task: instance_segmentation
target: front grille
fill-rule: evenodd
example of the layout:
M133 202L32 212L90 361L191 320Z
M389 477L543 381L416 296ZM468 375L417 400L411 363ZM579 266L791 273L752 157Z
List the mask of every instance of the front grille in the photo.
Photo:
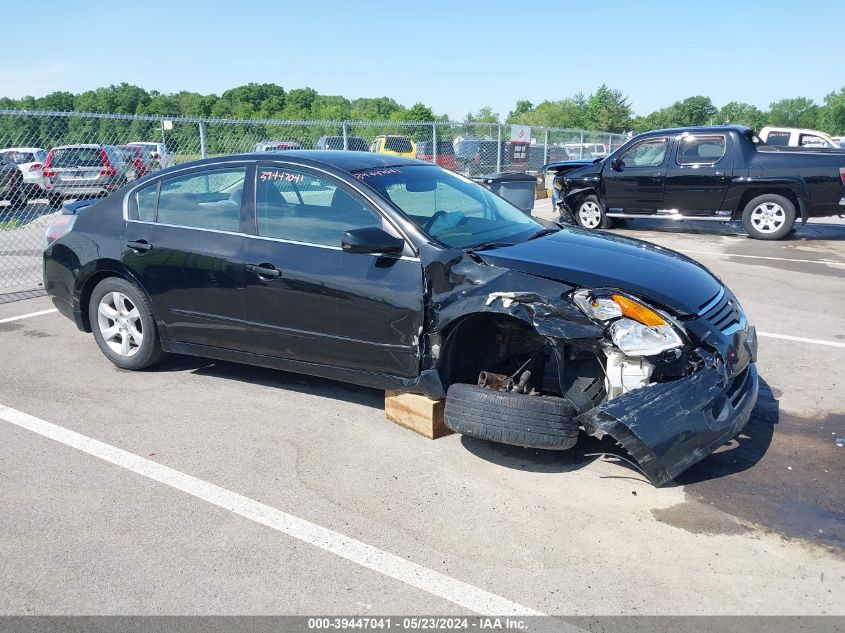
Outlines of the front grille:
M742 317L737 300L732 294L723 287L716 295L702 305L699 310L699 316L706 320L714 327L724 334L728 334L735 330L741 323Z

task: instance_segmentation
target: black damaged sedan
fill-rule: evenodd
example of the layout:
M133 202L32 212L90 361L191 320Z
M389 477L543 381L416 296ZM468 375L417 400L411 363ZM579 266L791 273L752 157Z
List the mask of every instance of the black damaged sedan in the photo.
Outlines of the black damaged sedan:
M45 287L58 309L94 338L105 356L119 367L140 371L172 352L271 367L381 388L420 392L434 399L446 398L446 425L461 434L522 446L558 449L572 448L580 431L600 436L607 433L623 445L655 485L664 484L728 440L746 424L757 397L756 338L735 296L707 269L680 254L641 241L537 222L489 191L456 174L416 160L355 152L288 151L281 154L239 155L184 164L139 179L103 200L68 203L48 230L44 262Z

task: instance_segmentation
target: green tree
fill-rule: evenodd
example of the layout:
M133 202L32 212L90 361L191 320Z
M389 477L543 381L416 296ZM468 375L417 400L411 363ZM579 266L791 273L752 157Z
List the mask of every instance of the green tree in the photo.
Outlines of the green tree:
M728 123L745 125L759 131L766 123L766 116L760 109L753 105L741 102L731 101L725 105L719 110L717 118L717 123Z
M821 113L819 106L814 103L812 99L801 97L794 97L780 100L771 104L767 118L769 124L774 126L808 128L814 128L818 126Z
M525 124L527 117L531 115L534 111L534 106L529 100L519 100L516 104L515 109L509 113L505 122L515 124Z
M820 118L820 124L823 129L830 134L835 135L845 135L845 86L837 92L832 92L825 97L825 106Z
M632 111L627 99L619 90L611 90L603 83L596 92L587 99L585 111L587 128L596 130L620 133L629 130L632 122Z

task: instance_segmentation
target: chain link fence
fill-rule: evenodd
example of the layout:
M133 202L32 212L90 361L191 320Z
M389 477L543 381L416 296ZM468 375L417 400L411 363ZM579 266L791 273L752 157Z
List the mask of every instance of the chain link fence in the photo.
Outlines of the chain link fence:
M296 149L326 149L397 153L431 162L471 177L499 171L539 172L545 163L559 160L602 157L628 140L624 135L592 131L533 127L520 143L511 140L511 125L492 123L238 120L172 118L109 114L0 110L0 198L0 301L17 298L39 287L42 275L41 257L45 229L65 198L106 195L127 182L156 170L198 159L245 152Z

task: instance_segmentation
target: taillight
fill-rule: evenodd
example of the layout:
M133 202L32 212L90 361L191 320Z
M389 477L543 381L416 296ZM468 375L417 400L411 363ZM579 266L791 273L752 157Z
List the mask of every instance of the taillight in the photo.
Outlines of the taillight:
M841 167L840 169L839 167L840 176L843 186L845 186L845 167Z
M52 149L48 154L44 165L44 169L42 173L43 177L53 177L57 174L54 170L50 169L52 158L53 160L54 152Z
M59 214L52 220L47 229L45 235L48 246L67 233L71 230L78 215L72 214Z
M29 171L32 172L36 172L44 167L39 163L34 163L34 164L30 166Z
M111 164L109 160L108 156L104 150L100 149L99 152L105 168L100 171L100 176L116 176L118 172Z

